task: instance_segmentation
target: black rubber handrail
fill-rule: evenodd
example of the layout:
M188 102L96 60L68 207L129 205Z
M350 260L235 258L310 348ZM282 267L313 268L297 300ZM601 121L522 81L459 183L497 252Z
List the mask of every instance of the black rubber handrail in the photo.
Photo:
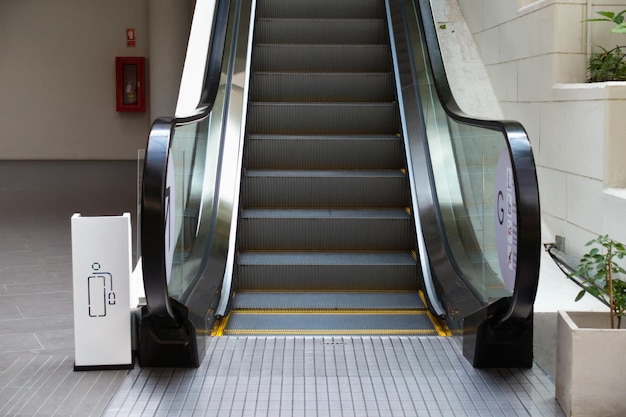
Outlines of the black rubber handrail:
M221 75L230 4L230 0L218 0L214 14L212 38L209 48L201 96L195 110L191 114L172 118L158 118L153 122L149 136L144 162L141 201L141 221L140 228L143 275L148 312L149 316L159 316L176 324L177 320L170 304L166 275L165 232L167 167L173 131L178 126L195 122L207 116L211 111L217 95Z
M529 318L532 313L538 283L541 247L540 234L540 212L537 176L532 149L526 132L520 123L513 121L478 119L463 112L454 98L447 78L438 40L436 27L429 0L419 0L416 9L419 13L434 83L440 103L448 116L457 122L501 132L506 139L512 167L515 186L515 193L517 205L517 228L518 232L517 251L517 266L515 284L508 310L500 319L501 323Z

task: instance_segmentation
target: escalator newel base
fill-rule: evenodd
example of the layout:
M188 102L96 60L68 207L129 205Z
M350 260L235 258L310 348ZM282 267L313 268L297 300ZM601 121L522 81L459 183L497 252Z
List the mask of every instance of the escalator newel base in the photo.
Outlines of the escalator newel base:
M492 315L487 316L487 310L483 309L470 315L464 319L463 340L463 354L472 364L476 368L531 368L533 363L533 318L532 314L527 319L504 326L498 326Z
M155 317L148 314L147 307L143 307L138 333L138 362L140 367L161 367L194 368L199 367L200 360L204 352L199 352L195 328L188 318L186 307L170 298L171 305L178 320L178 324L172 324L170 319L165 320L161 317Z

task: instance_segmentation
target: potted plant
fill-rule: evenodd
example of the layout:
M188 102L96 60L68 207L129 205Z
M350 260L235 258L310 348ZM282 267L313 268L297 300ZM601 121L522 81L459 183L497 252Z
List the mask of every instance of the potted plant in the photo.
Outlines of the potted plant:
M608 306L609 312L571 312L559 311L557 319L556 398L567 416L626 416L626 404L621 397L623 380L622 372L626 367L626 329L620 329L621 321L626 308L626 283L623 279L626 270L616 262L626 256L626 248L623 244L603 235L587 243L591 248L582 258L570 277L578 279L582 288L576 298L576 302L588 293L598 298Z
M611 239L608 235L604 235L587 242L586 246L593 246L589 252L583 255L576 270L568 276L573 279L580 278L582 289L574 300L579 301L587 293L596 297L609 307L610 325L612 329L621 327L621 320L626 310L626 281L620 278L626 274L626 270L617 263L615 259L625 259L626 251L624 244Z
M593 54L589 57L587 69L589 77L588 82L618 81L626 81L626 54L621 51L623 47L617 46L611 49L606 49L600 46L599 47L603 52ZM626 33L626 25L624 22L624 17L626 10L616 13L608 11L601 11L595 12L602 17L585 20L590 22L607 21L614 24L611 30L612 33Z

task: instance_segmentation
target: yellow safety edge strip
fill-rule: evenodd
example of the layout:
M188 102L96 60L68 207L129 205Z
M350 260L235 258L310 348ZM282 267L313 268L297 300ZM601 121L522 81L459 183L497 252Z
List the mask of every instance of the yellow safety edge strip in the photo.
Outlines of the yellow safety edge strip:
M426 312L431 322L435 328L439 336L452 336L452 333L445 323L440 320L436 317L428 310ZM423 292L420 290L418 292L421 299L425 306L427 304Z
M279 289L268 291L269 290L254 289L246 290L245 293L271 293L290 294L305 293L303 292L317 293L344 294L346 293L351 294L355 294L366 293L370 294L374 293L393 294L399 294L414 293L416 290L366 290L368 289L360 290L339 290L331 289L327 290L321 289L309 289L305 288L300 290L284 289ZM412 250L411 254L412 253L416 260L416 256ZM235 298L236 294L232 296Z
M425 329L387 330L334 331L312 330L307 331L303 330L276 330L272 331L266 330L231 330L225 331L230 315L227 316L215 322L211 336L219 337L225 334L229 335L244 334L260 335L267 334L389 334L412 335L425 335L435 333L440 336L452 336L451 330L428 310L334 310L330 311L286 309L277 309L273 310L233 310L239 314L323 314L333 315L346 314L394 314L403 315L410 314L417 315L426 314L436 330ZM422 291L419 291L419 295L425 306L426 304L425 299Z
M281 314L323 315L422 315L428 312L426 310L406 309L395 309L397 310L385 309L376 310L342 309L333 310L325 309L235 309L230 312L243 315L248 314L262 315Z
M213 329L212 333L211 331L211 336L220 337L218 336L223 336L226 326L230 317L230 315L227 316L215 321Z
M224 335L310 335L427 335L436 334L438 331L427 329L399 329L395 330L387 329L371 329L349 330L342 329L340 330L301 330L297 329L293 330L281 329L271 330L233 329L225 331Z

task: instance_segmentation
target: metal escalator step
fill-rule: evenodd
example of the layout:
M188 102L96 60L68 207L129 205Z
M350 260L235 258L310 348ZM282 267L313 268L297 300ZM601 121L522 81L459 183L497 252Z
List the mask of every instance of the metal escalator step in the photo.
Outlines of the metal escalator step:
M416 290L418 286L417 278L418 273L416 264L410 265L398 264L400 265L289 265L238 265L237 290L256 291L366 291L370 290L387 291Z
M253 49L254 71L287 72L391 72L391 66L389 46L385 44L377 45L304 45L282 44L257 44Z
M427 313L423 311L408 311L382 314L375 312L367 313L363 311L353 314L344 314L335 311L323 312L311 312L307 314L289 313L280 314L259 312L249 313L242 311L234 311L230 314L224 335L253 335L257 334L296 335L308 334L341 335L373 334L396 335L439 335L438 331Z
M348 253L334 252L243 252L239 254L237 271L238 277L236 285L238 291L400 291L417 290L418 284L417 261L409 251L403 252L352 252Z
M238 310L251 309L256 310L262 309L277 310L292 310L301 309L308 310L321 309L341 311L363 309L380 311L381 310L425 310L426 306L416 291L370 292L255 292L237 292L233 300L232 308Z
M384 19L340 19L336 18L328 19L283 19L262 18L257 20L255 27L255 43L303 44L383 44L388 42L386 23Z
M259 72L254 74L254 78L251 101L272 102L391 102L395 100L394 81L392 73L300 73Z
M258 133L269 134L397 134L399 127L399 119L396 103L251 103L248 116L248 132L253 134Z
M267 1L258 2L256 14L260 18L272 17L279 18L375 18L385 15L384 4L379 0L318 0L314 1L306 0L265 0Z
M411 229L411 217L406 211L399 209L369 209L361 210L339 209L244 209L241 214L240 247L241 251L256 250L270 251L275 250L355 250L381 250L388 251L405 250L414 246Z
M380 219L401 220L403 221L409 218L409 214L403 209L308 209L248 209L243 211L241 218L244 219L313 219L344 219L348 220L355 219L366 219L376 220Z
M404 157L403 141L399 136L393 135L382 136L378 135L354 135L332 136L306 135L249 135L246 140L246 169L253 169L343 169L372 169L376 170L395 169L405 164Z
M364 207L389 208L406 207L410 206L407 176L401 170L360 170L356 171L348 170L335 171L325 170L308 171L294 170L246 170L242 183L242 192L241 203L243 207L268 208L295 207L320 208L349 208Z

